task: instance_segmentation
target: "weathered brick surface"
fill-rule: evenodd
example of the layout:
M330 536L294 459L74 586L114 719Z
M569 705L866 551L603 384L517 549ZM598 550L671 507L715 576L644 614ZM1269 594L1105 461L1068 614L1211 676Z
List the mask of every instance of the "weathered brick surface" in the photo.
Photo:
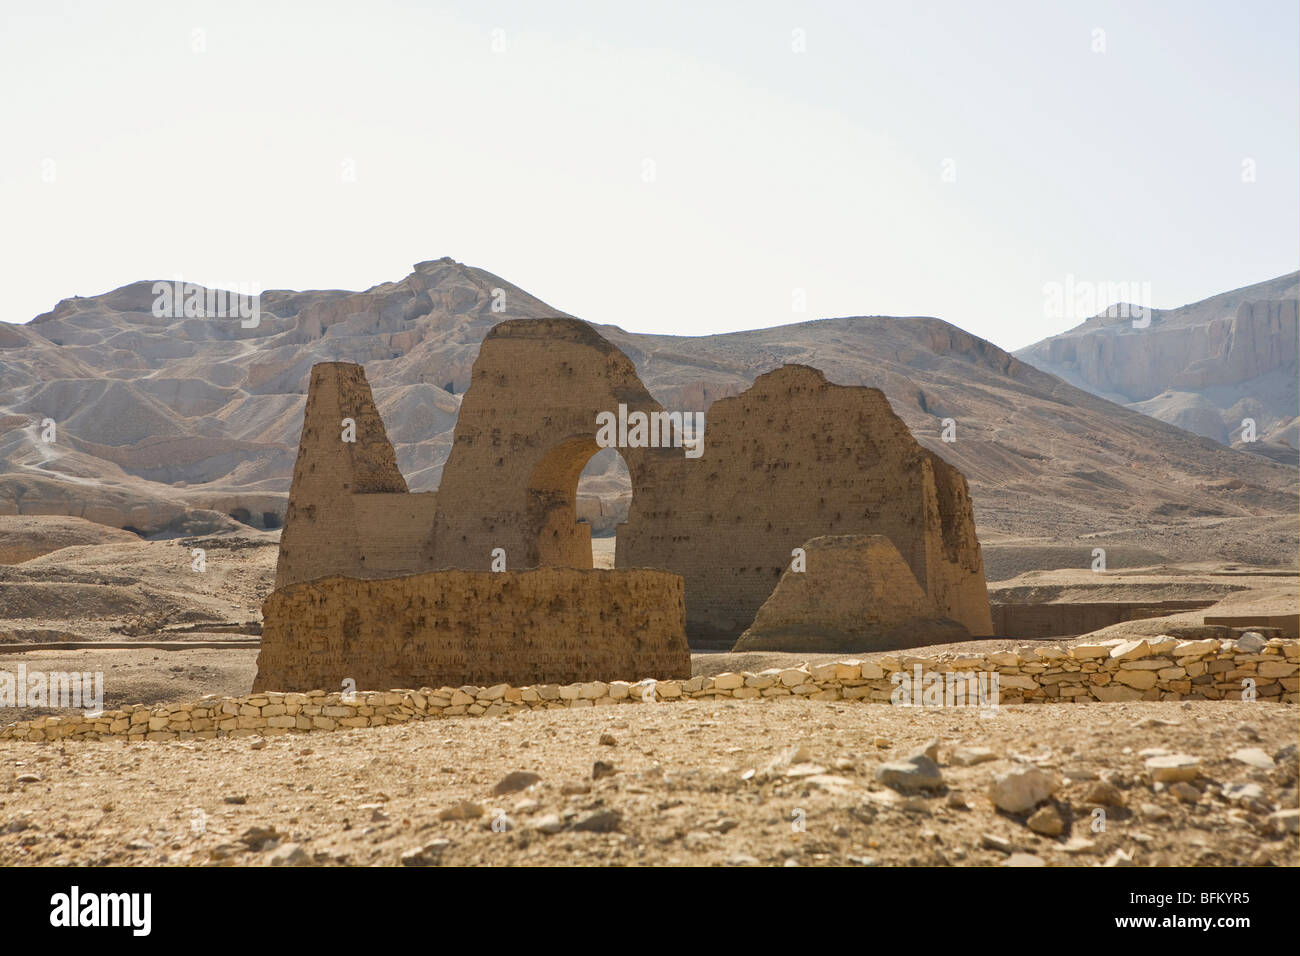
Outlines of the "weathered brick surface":
M663 411L641 383L630 359L588 325L573 318L503 321L484 340L459 414L453 446L437 494L408 495L360 366L332 363L315 367L277 571L277 588L326 576L379 578L444 569L488 570L500 548L508 572L539 567L591 568L589 525L577 523L576 488L582 469L594 453L599 412ZM709 408L702 457L687 458L682 448L621 448L634 488L627 522L617 528L616 567L665 569L685 578L686 624L689 635L734 640L750 624L791 560L791 550L820 535L875 534L888 537L937 611L979 637L993 632L967 485L960 473L917 443L877 389L833 385L816 368L785 366L760 377L750 389ZM341 419L357 421L357 442L340 441Z
M736 638L748 627L790 563L792 551L818 535L877 534L888 537L940 612L979 637L993 633L983 568L966 481L956 470L918 444L878 389L833 385L815 368L789 365L759 377L748 391L714 403L708 414L704 455L695 461L677 455L655 460L655 480L634 496L628 522L618 530L616 567L663 567L685 577L689 635Z
M815 538L802 545L807 556L802 570L787 569L753 621L734 646L735 651L778 650L817 653L882 651L964 641L971 636L966 628L944 616L933 599L923 591L891 541L882 535L835 535Z
M350 678L361 689L484 682L522 684L604 679L634 680L647 676L690 676L690 659L684 631L684 608L681 578L659 570L605 571L544 568L521 572L442 571L378 580L335 576L274 591L264 603L262 644L254 690L293 691L314 688L337 688Z

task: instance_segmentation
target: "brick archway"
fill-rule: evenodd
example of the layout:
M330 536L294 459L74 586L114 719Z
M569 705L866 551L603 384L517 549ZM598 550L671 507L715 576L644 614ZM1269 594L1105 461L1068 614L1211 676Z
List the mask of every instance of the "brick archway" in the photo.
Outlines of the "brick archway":
M576 489L583 467L598 450L596 415L626 406L629 413L663 411L641 383L631 359L584 322L574 319L510 320L495 326L484 340L457 420L452 451L444 468L438 495L435 525L426 548L430 566L489 570L494 549L504 549L509 571L544 566L592 568L590 528L577 522ZM619 448L631 476L634 503L650 479L658 456L672 454L673 449Z

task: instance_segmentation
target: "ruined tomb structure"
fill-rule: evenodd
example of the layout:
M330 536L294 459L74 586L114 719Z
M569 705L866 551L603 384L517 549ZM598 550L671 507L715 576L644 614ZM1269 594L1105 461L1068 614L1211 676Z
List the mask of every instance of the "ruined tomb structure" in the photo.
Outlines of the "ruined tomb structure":
M460 412L438 493L408 493L360 365L328 363L314 367L273 593L266 606L271 618L288 605L280 590L329 578L346 581L423 577L428 584L418 600L445 592L429 575L450 569L515 574L538 568L591 569L590 527L577 521L576 487L585 463L597 452L597 415L618 411L664 412L642 384L627 356L581 320L559 318L502 322L484 338ZM784 366L759 377L749 389L710 407L701 455L689 458L681 447L620 447L632 481L628 520L617 529L616 573L653 568L682 577L686 634L729 645L748 628L792 561L792 550L825 535L879 535L889 540L937 617L954 621L974 636L991 634L991 621L967 485L962 474L917 443L877 389L835 385L810 366ZM311 617L326 631L336 627L363 634L330 612ZM431 619L402 617L408 643ZM493 600L536 600L541 592L518 588ZM625 609L649 592L628 586ZM506 679L486 668L476 672L482 681ZM291 643L300 649L313 645L299 634ZM579 588L570 599L596 593ZM351 654L366 653L354 639ZM646 647L647 661L662 650Z

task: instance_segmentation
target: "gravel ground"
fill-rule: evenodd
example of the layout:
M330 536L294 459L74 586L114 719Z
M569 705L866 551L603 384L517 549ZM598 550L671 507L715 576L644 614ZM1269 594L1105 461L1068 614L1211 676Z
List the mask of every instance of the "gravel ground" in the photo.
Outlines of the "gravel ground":
M787 699L672 703L532 712L482 719L452 719L354 731L246 739L130 744L99 742L5 745L0 793L0 865L206 865L303 864L416 865L1091 865L1130 859L1137 865L1297 865L1297 839L1273 813L1297 806L1296 708L1269 703L1196 702L1010 706L987 718L965 710L924 711L873 704ZM1034 826L1051 830L1056 816L1064 829L1055 837L1030 829L1027 814L998 812L986 795L996 773L1035 765L1065 781ZM937 739L942 783L934 790L899 791L877 782L879 767L915 753ZM1200 757L1199 775L1188 785L1153 784L1144 766L1150 747ZM1247 747L1277 760L1273 768L1253 767L1234 754ZM955 757L971 747L989 748L992 759L961 767ZM510 773L530 775L497 793Z

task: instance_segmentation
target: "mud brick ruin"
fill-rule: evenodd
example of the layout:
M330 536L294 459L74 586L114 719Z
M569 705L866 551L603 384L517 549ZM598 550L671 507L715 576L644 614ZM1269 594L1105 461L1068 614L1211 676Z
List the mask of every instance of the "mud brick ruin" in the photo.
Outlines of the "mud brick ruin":
M589 524L577 522L576 489L584 466L597 451L597 415L619 411L663 413L625 354L581 320L557 319L503 321L481 343L438 492L409 493L360 365L330 362L314 366L279 557L275 591L266 602L257 689L306 690L352 678L360 688L495 682L557 682L690 676L688 640L736 641L771 597L770 621L798 584L772 594L784 575L811 574L825 608L847 621L868 601L895 604L868 609L862 626L833 630L827 650L873 650L905 640L912 645L991 635L992 623L967 483L961 473L918 444L878 389L835 385L810 366L785 366L761 376L742 394L712 404L699 457L687 457L682 447L619 447L633 484L629 515L617 531L615 571L593 571ZM848 542L859 550L851 566L873 569L875 584L821 556L802 572L790 570L796 548L816 554L824 536L880 536ZM781 635L769 633L765 647L781 645ZM790 634L783 649L803 649Z

